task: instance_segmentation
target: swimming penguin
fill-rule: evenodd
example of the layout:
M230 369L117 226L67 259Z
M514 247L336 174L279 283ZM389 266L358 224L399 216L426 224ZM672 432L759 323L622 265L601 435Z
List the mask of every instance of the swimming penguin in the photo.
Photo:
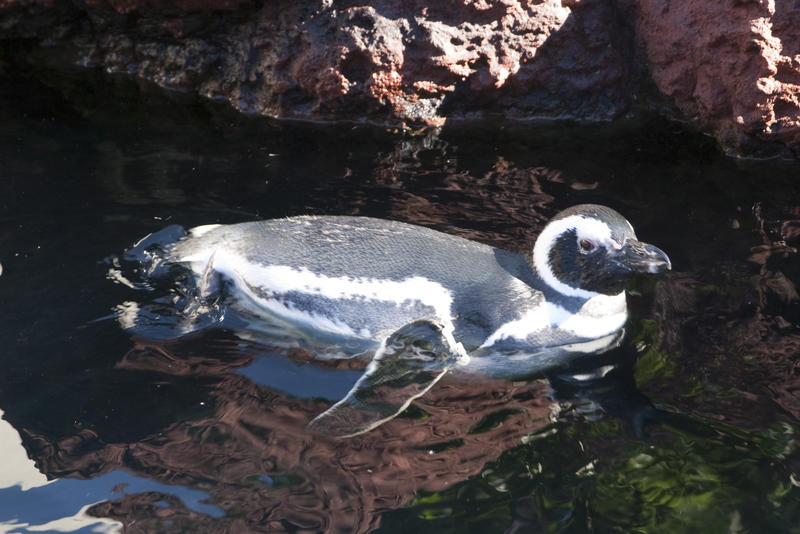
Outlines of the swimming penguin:
M625 284L635 273L659 273L672 268L668 256L657 247L638 241L631 223L611 208L589 204L574 206L556 215L540 233L530 254L520 255L415 225L363 217L337 216L301 216L284 219L197 227L163 251L163 264L189 268L203 297L221 293L252 317L291 328L305 337L351 349L353 353L375 352L365 371L346 396L311 422L311 428L340 437L363 433L396 416L451 369L509 377L533 373L566 354L602 351L618 344L627 318Z

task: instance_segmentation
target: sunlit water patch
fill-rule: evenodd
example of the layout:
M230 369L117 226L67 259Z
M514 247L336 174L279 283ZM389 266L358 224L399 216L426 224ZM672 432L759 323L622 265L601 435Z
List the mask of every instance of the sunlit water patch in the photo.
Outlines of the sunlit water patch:
M153 492L172 496L194 511L214 517L219 517L225 513L219 508L202 502L210 497L207 493L173 485L168 485L120 471L114 471L87 480L69 479L49 479L36 468L23 447L18 432L6 421L0 419L0 453L3 459L3 467L0 476L0 532L14 533L33 532L68 532L85 531L115 533L124 531L122 523L94 516L89 511L94 505L128 495ZM170 507L169 503L161 501L161 506Z

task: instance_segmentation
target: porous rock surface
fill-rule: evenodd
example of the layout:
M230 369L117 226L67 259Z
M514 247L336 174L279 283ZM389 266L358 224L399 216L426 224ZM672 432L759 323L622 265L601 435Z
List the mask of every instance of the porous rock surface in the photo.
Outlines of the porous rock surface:
M450 119L479 118L490 114L519 119L546 117L600 120L616 117L635 106L667 108L715 135L726 149L745 154L764 154L764 146L800 148L800 6L794 0L723 0L716 2L661 0L444 0L440 2L375 0L361 2L325 0L159 0L0 0L0 31L6 39L35 38L50 46L74 50L77 62L150 80L160 85L227 100L243 111L272 116L320 120L362 120L408 127L439 125Z
M658 88L675 103L685 117L695 120L705 129L714 132L723 146L748 153L757 150L753 142L757 140L781 142L797 151L800 147L800 3L794 0L724 0L713 2L687 2L656 0L635 0L638 10L636 21L636 36L645 51L647 65Z

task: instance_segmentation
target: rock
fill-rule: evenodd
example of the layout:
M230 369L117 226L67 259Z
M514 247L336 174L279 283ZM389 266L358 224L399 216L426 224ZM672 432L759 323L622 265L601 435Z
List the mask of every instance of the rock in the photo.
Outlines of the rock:
M254 2L250 0L83 0L0 0L0 27L5 39L38 39L52 50L70 49L78 63L149 80L161 86L226 100L243 112L286 118L366 121L413 128L442 125L446 120L481 118L495 115L512 119L553 118L607 121L635 107L673 109L664 105L671 100L677 113L715 135L725 149L739 154L764 155L786 147L800 150L800 8L787 0L725 0L713 3L642 0L543 0L531 3L512 0L446 0L442 2L371 0L364 2L321 0Z
M713 132L723 147L733 152L757 155L761 149L755 141L777 142L800 150L800 4L786 0L724 0L717 2L684 2L669 0L635 0L638 13L636 24L637 40L644 49L653 80L659 89L674 102L684 116L696 122L702 129Z
M122 72L152 81L164 87L195 92L208 97L226 99L242 111L273 116L321 120L366 120L398 126L441 125L446 118L482 117L493 112L517 118L550 117L609 119L628 107L629 70L622 56L632 47L620 34L614 7L600 0L563 3L559 0L523 3L512 0L453 0L432 4L418 0L400 4L386 0L359 3L322 1L256 3L245 0L179 0L157 3L140 0L89 0L79 7L65 0L0 0L0 24L7 36L30 37L35 34L53 44L75 47L80 64L100 66L111 72ZM44 28L31 28L32 8L72 10L73 28L55 43Z

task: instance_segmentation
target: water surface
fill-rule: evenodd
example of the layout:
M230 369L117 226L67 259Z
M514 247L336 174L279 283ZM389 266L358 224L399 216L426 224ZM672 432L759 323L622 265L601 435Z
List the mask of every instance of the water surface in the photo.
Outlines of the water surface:
M460 124L433 135L410 135L373 127L276 123L233 115L222 107L83 72L56 79L37 73L9 74L0 78L0 277L0 370L1 450L17 460L0 464L0 529L5 532L99 530L138 532L609 532L800 532L800 330L799 265L796 247L800 244L799 166L793 162L733 160L721 155L710 140L659 118L632 118L617 124ZM310 351L241 338L231 331L214 330L160 343L124 331L114 315L120 304L141 298L141 292L109 278L115 257L141 237L171 224L189 226L308 214L360 214L412 222L518 252L527 249L545 222L560 209L581 202L606 203L632 221L639 237L669 252L675 270L660 279L638 281L631 290L628 337L621 350L520 382L444 380L400 417L363 436L341 441L309 435L304 426L358 377L356 369L310 365Z

